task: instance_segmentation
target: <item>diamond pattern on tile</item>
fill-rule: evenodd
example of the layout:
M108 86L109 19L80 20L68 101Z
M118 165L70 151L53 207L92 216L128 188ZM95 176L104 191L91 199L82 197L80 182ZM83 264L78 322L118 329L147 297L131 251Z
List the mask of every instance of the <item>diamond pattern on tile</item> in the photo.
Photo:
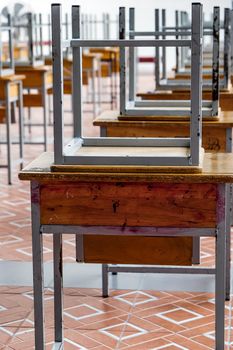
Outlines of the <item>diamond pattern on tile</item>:
M18 243L23 241L24 240L20 237L12 234L7 233L5 234L0 234L0 246L4 246L6 245Z
M116 304L115 296L131 293L131 291L118 291L110 292L110 298L102 299L100 290L69 288L64 288L64 330L67 349L94 350L111 349L128 350L209 350L214 348L214 317L212 309L201 307L214 296L206 293L163 292L143 291L147 295L158 296L155 304L146 303L138 306L132 305L129 309L122 310L121 305ZM0 312L0 344L8 344L14 350L32 349L33 339L33 308L31 287L6 287L0 286L1 304L5 309ZM52 350L49 344L53 339L53 299L52 301L53 291L51 288L45 291L45 308L46 330L48 336L48 350ZM179 326L158 316L163 313L179 322L186 321ZM195 319L199 310L203 312L202 318ZM228 339L229 321L226 325L226 342ZM181 314L176 314L176 310L187 311ZM233 331L231 327L231 344L233 341ZM185 305L189 305L188 313ZM134 295L130 295L133 300Z
M11 217L15 216L15 214L11 212L4 210L6 211L0 211L0 219L7 219Z
M194 321L203 318L203 315L201 315L193 311L191 311L181 307L163 312L157 314L157 317L160 317L168 321L179 325L183 324L187 322Z
M33 332L33 329L31 328L26 328L28 327L32 327L34 326L34 322L33 322L29 319L22 319L10 322L4 323L0 326L0 330L10 335L11 336L18 336L27 333ZM21 327L20 331L19 328L22 323L23 323L27 326L23 329Z
M23 297L24 296L29 299L32 300L34 300L33 291L29 291L25 293L23 293ZM49 294L50 295L44 295L44 301L53 300L54 298L54 296ZM46 292L47 291L48 292L49 291L53 293L53 290L51 288L47 288Z
M19 228L21 228L30 227L31 225L31 219L29 218L27 219L22 219L14 221L11 221L11 224Z
M31 257L32 255L32 247L30 246L28 247L27 247L16 249L16 251L20 253ZM50 248L46 247L44 247L43 250L44 254L49 253L53 252L52 251Z
M11 200L10 199L6 200L5 200L2 202L8 205L13 206L26 205L26 204L28 205L30 203L28 199L19 198L15 198Z
M122 301L130 305L135 305L135 306L139 305L153 301L157 300L157 298L149 294L142 291L133 291L131 292L130 292L115 296L114 298L118 300ZM132 298L133 297L135 298Z
M210 339L215 340L215 331L211 331L211 332L204 333L204 336ZM230 342L227 340L225 340L225 345L232 346L233 344L233 340L230 341ZM233 334L233 327L230 327L231 334ZM225 328L225 329L226 334L229 330L229 328ZM226 336L225 338L227 338Z
M133 338L147 333L148 332L144 329L134 325L128 322L126 326L123 322L122 324L119 324L103 328L98 331L102 333L103 333L117 340L121 340L124 341L124 340ZM127 335L122 334L120 329L118 328L122 326L125 327L124 331L126 331ZM127 326L127 331L126 329Z
M63 243L66 244L70 245L74 247L76 246L75 238L74 237L70 239L64 239Z
M96 308L92 306L85 304L80 304L82 305L75 306L69 307L71 308L66 308L66 310L63 314L75 320L81 320L90 317L96 316L104 313L103 312L103 311Z
M209 257L211 257L211 253L209 253L206 251L201 251L201 259L211 258Z

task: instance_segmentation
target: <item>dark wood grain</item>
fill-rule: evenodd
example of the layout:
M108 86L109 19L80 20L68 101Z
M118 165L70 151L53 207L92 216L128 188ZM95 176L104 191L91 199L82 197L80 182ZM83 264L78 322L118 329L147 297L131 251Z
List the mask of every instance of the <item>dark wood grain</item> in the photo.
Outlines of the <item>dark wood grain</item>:
M124 264L140 264L147 265L145 264L160 265L181 265L183 266L192 264L192 238L188 237L156 237L114 236L104 236L88 235L84 237L84 262L91 263L101 263Z
M41 220L42 224L96 225L102 225L106 226L111 225L122 227L126 226L191 227L215 227L216 197L216 186L211 184L175 184L153 183L130 183L118 182L114 183L102 182L104 183L87 182L71 183L43 184L41 187L41 197L40 201L41 209Z

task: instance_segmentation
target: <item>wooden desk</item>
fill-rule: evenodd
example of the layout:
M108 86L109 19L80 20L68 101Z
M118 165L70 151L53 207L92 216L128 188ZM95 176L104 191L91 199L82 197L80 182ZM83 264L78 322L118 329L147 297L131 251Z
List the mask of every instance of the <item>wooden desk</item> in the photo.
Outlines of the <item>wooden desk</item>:
M24 107L28 107L29 117L29 127L34 126L43 126L43 133L44 139L42 143L46 152L47 148L47 112L48 110L47 105L47 101L48 91L52 86L52 67L43 65L41 66L16 66L15 69L17 73L24 74L26 78L23 83L23 88L28 92L23 94ZM43 123L37 124L31 124L30 119L31 121L31 107L43 107ZM41 144L41 142L36 142L30 141L31 144ZM38 92L33 94L32 90L36 90Z
M170 92L172 91L160 92L159 91L155 92L139 93L136 95L144 100L190 100L190 91L186 91L182 90L184 91L178 91ZM221 91L220 94L220 106L222 111L233 111L233 93L231 89L229 92ZM212 92L210 91L203 91L203 100L212 100Z
M216 278L215 308L216 340L216 349L224 350L224 315L225 291L226 234L229 229L226 221L227 209L228 184L233 183L233 156L229 154L205 154L203 172L198 174L171 173L163 174L152 171L150 167L142 167L141 171L135 172L135 167L99 167L98 172L90 167L80 166L74 173L69 166L65 172L50 172L54 154L44 153L19 174L19 179L31 181L32 225L33 266L34 294L35 334L36 350L45 350L43 296L43 233L53 233L54 265L54 287L55 338L57 349L63 341L62 322L62 233L72 233L80 236L80 250L79 259L83 262L114 263L124 262L142 264L179 264L183 266L191 264L192 248L190 243L191 237L212 236L216 238L216 269L199 269L199 273L214 273ZM158 250L149 249L150 244L154 247L163 249L161 254L156 254ZM105 287L103 295L107 296L106 281L102 281ZM167 243L166 248L159 243L162 239ZM182 239L182 255L179 247L180 239ZM185 267L185 272L189 269L193 270L193 267ZM172 268L165 267L165 271L169 272ZM130 255L133 246L134 256Z
M28 45L27 43L17 43L17 45L14 45L14 50L13 48L14 54L14 59L17 61L25 61L27 60L29 56L29 52Z
M82 77L82 81L83 85L87 85L88 88L90 82L91 88L91 100L85 102L93 104L93 115L95 116L99 113L100 109L100 105L101 83L100 79L101 69L100 63L101 55L99 54L90 53L86 54L83 54L82 57L83 58L82 65L83 72ZM72 75L73 63L72 59L68 58L64 58L63 61L64 86L64 94L72 95ZM52 87L49 91L49 95L53 93ZM88 92L87 96L89 94L89 90ZM49 62L49 59L46 60Z
M6 141L0 142L7 144L7 165L0 165L0 167L8 168L8 184L12 184L12 142L13 144L12 137L11 124L13 119L12 108L11 109L13 103L14 107L13 111L17 102L18 103L19 117L19 141L15 142L19 144L19 157L18 162L20 165L20 169L22 169L23 163L23 124L24 120L23 115L23 90L22 86L25 75L9 75L11 76L0 77L0 93L1 115L1 122L6 123Z
M157 120L153 121L151 117L139 117L135 118L129 117L128 120L118 120L119 112L115 111L106 111L96 118L93 124L100 127L102 136L113 137L188 137L190 130L189 121L175 121ZM202 137L204 149L210 152L232 152L232 139L233 117L233 112L222 112L220 119L217 121L203 121L203 135Z
M87 94L87 99L86 103L92 103L93 105L93 117L97 116L100 112L101 106L101 54L97 53L86 53L84 54L83 55L83 63L82 67L83 71L83 74L86 74L88 83L90 80L91 84L91 100L88 100L89 90Z
M112 71L112 72L117 73L119 73L120 69L120 65L119 52L120 54L119 48L110 47L107 47L103 48L90 48L90 52L93 53L101 53L102 57L101 58L103 61L108 60L113 60ZM104 77L106 73L106 72L103 69L102 73Z
M101 54L101 77L110 77L111 101L110 101L112 111L117 105L117 72L118 74L120 70L119 55L119 48L108 47L110 48L104 47L106 48L91 48L89 49L90 53L94 53ZM105 102L109 103L109 100Z

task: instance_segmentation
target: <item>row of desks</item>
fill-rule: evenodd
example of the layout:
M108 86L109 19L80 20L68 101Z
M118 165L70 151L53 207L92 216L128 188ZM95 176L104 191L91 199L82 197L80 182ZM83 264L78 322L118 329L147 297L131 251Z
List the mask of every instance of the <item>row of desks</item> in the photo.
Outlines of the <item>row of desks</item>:
M12 184L12 143L19 143L19 157L18 161L22 168L23 160L23 144L43 144L46 152L48 145L47 132L49 107L50 109L50 99L48 102L48 98L52 93L52 73L51 60L50 58L47 65L29 66L21 65L15 66L15 74L10 76L0 78L0 99L1 103L0 114L0 123L6 123L6 139L7 149L7 164L0 166L8 168L8 183ZM115 73L119 71L118 58L119 52L114 49L106 49L98 52L94 52L84 56L84 73L83 78L84 84L88 84L90 73L93 81L92 87L93 105L93 112L96 116L97 100L99 99L98 105L100 105L101 92L95 81L98 72L103 76L107 76L107 71L104 70L104 62L112 61L110 76L113 71ZM24 126L28 126L29 134L31 133L31 128L34 126L43 128L43 141L35 141L31 139L25 140L24 136L25 132ZM68 77L65 81L64 91L68 94L72 95L72 82L71 78L72 64L68 59L64 59L64 67L69 73ZM14 141L12 135L11 126L11 122L15 120L15 111L16 103L19 107L19 132L18 137L19 141ZM31 107L42 107L43 114L40 122L36 124L31 122ZM113 105L115 98L116 88L112 86L111 98L109 102ZM24 113L23 106L28 108L28 122L24 117ZM101 67L96 65L96 61L101 59L103 57L103 63Z
M55 340L57 347L63 342L62 321L62 234L72 233L76 235L78 244L78 261L87 263L118 264L122 263L166 266L164 271L169 272L169 265L181 265L180 269L185 273L195 273L214 274L216 278L215 283L216 301L215 305L216 315L215 319L216 329L216 349L224 350L224 305L229 282L226 278L229 269L230 225L229 221L230 213L230 185L233 181L233 157L231 153L219 153L232 151L232 131L233 121L230 113L224 112L220 119L214 122L205 121L203 125L205 145L208 150L220 152L205 154L201 173L178 172L157 173L153 167L140 168L118 167L67 166L63 168L53 167L53 154L45 153L33 162L20 173L19 178L31 182L34 293L36 349L44 349L43 268L43 233L53 234L54 260L54 274L55 296L54 302L55 324ZM172 121L160 120L118 120L117 112L104 114L95 120L94 124L100 126L102 136L186 136L188 129L188 121ZM214 237L216 246L216 265L214 269L193 269L193 238ZM104 296L106 296L106 281L103 280Z
M0 98L1 106L0 123L6 123L6 141L2 141L7 145L7 164L2 166L8 168L8 183L12 184L12 143L19 143L19 157L18 161L22 169L23 159L23 144L27 143L34 144L44 144L44 150L47 150L47 97L48 91L52 86L52 71L51 67L44 66L32 67L29 66L25 67L16 67L14 75L3 77L0 78ZM43 141L36 142L32 140L25 140L25 125L27 125L24 116L24 107L28 107L30 112L30 107L42 107L43 111L43 116L39 126L43 126ZM18 104L19 112L19 131L18 135L12 135L11 124L15 119L15 108ZM29 112L29 119L28 123L30 131L31 124L30 115ZM28 93L24 93L26 89Z

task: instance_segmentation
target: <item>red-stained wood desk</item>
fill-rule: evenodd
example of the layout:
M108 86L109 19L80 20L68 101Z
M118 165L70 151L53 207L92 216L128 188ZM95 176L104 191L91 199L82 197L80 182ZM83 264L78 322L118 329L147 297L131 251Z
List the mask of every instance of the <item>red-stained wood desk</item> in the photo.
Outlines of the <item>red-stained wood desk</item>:
M33 267L35 326L35 336L36 350L45 350L44 327L43 292L43 233L53 233L54 264L55 330L56 348L63 349L62 312L62 234L72 233L80 236L80 261L87 263L123 263L136 264L171 265L184 270L195 270L192 266L192 238L196 236L216 237L216 268L204 268L203 272L198 266L199 273L211 273L215 275L216 287L215 301L216 318L216 350L224 350L224 319L226 256L226 236L229 225L226 220L228 207L229 186L233 181L233 156L229 154L205 154L202 172L198 173L182 172L173 172L168 169L158 174L156 167L66 166L53 166L53 153L45 153L19 173L19 179L31 182ZM166 266L166 273L170 269Z

